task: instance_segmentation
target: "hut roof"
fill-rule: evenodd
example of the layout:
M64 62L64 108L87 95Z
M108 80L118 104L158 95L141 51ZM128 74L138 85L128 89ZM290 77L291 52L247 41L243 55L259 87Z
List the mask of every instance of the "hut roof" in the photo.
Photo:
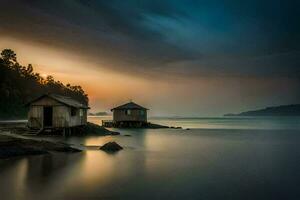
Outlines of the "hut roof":
M129 102L129 103L124 104L120 106L116 107L112 109L111 110L111 111L115 110L119 110L132 109L144 110L148 110L148 109L137 104L133 102Z
M79 102L78 101L73 99L73 98L66 96L59 95L55 94L45 94L27 103L26 105L30 105L32 103L41 99L45 97L48 97L57 101L68 106L78 108L89 109L89 107Z

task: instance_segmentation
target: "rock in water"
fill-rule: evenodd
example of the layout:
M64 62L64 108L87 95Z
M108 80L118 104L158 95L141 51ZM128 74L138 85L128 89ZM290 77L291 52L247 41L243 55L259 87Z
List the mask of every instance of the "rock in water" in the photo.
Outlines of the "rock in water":
M111 135L120 135L120 133L118 132L111 132Z
M100 147L100 150L112 152L115 152L123 149L123 147L121 147L118 143L114 142L109 142Z

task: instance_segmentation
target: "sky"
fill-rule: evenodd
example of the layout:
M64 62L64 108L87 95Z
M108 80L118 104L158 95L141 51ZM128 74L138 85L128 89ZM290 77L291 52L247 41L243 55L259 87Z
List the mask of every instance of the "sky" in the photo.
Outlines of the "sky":
M277 105L300 103L300 2L291 0L247 0L243 1L229 0L212 0L208 1L196 0L58 0L0 0L0 49L11 48L17 53L19 62L25 65L31 63L36 71L45 76L50 75L64 83L81 85L88 94L90 99L91 112L106 111L113 107L131 100L144 106L150 108L150 116L220 116L226 113L231 113Z

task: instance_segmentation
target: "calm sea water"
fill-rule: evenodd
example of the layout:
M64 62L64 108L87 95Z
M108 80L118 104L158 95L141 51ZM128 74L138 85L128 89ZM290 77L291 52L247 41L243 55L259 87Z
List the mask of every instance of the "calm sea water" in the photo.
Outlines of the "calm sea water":
M37 156L7 160L0 160L0 199L23 199L27 200L46 199L231 199L300 199L300 118L289 118L215 118L181 119L151 119L152 122L191 129L192 130L178 129L158 129L154 130L138 129L126 129L118 130L123 135L117 136L70 137L65 139L54 137L46 139L64 141L84 150L82 153L69 154L59 153L51 155ZM108 154L98 150L98 147L109 141L115 141L122 145L125 149L115 154ZM88 120L99 124L102 118L94 117ZM122 136L129 133L131 137Z

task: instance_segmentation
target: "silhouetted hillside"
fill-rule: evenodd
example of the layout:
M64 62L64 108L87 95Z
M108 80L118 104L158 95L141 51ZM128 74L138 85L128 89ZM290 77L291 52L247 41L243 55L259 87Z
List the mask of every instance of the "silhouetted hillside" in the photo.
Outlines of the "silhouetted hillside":
M0 59L0 119L9 119L24 118L27 112L27 108L23 105L30 100L42 94L49 93L54 93L69 96L87 105L88 103L88 97L80 86L72 86L69 84L65 85L59 81L54 80L52 76L49 76L46 78L41 77L38 73L34 73L32 64L30 64L27 66L23 66L18 63L16 55L11 49L6 49L2 51Z
M274 107L268 107L263 109L250 111L244 112L237 114L226 114L223 116L300 116L300 104L297 104L293 105L285 105Z

